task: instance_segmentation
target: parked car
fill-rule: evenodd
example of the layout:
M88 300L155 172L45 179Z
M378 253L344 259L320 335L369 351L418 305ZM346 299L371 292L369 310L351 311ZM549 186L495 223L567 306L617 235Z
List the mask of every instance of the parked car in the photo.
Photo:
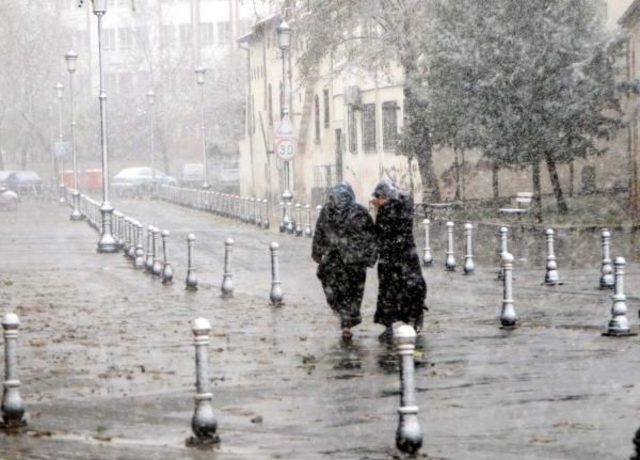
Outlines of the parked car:
M0 170L0 186L5 186L6 188L6 181L10 174L11 174L16 171L10 170Z
M40 196L42 193L42 180L38 174L35 171L27 170L21 171L14 171L10 173L5 181L5 186L19 195L25 195L30 194L34 196Z
M183 165L180 181L180 185L183 187L198 187L203 184L204 172L204 168L203 164L199 163L187 163Z
M0 210L4 210L13 211L17 210L18 202L18 196L16 192L9 190L5 186L0 186Z
M122 197L129 196L138 196L151 192L154 178L152 168L148 167L132 167L123 169L113 177L111 184L112 189L117 195ZM160 171L155 170L155 180L158 185L176 185L177 181L172 177L167 175Z

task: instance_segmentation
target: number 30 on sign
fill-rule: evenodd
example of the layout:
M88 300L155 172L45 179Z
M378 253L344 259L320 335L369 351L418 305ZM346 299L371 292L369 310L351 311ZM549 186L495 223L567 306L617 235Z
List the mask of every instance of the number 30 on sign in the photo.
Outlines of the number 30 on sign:
M295 153L295 146L293 141L289 139L283 139L278 142L276 150L277 155L284 161L289 161L294 157Z

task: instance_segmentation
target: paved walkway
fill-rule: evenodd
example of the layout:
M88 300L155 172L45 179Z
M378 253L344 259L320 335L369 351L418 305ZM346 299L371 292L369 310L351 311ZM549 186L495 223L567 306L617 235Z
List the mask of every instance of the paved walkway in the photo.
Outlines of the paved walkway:
M189 321L199 315L211 319L210 367L222 446L215 458L358 459L385 459L393 457L398 399L397 358L391 349L376 340L382 328L372 324L377 284L372 270L365 294L364 324L356 329L353 345L344 347L339 339L338 322L326 306L309 257L309 240L287 237L161 202L122 202L120 208L143 222L171 230L171 254L176 272L176 284L167 287L132 268L122 255L96 255L97 236L86 224L69 222L67 208L24 202L18 214L0 213L0 311L17 311L23 323L18 345L23 396L29 408L31 432L19 437L0 435L0 450L6 458L205 459L212 455L185 448L193 405L194 358ZM510 332L498 329L501 289L491 265L484 263L473 277L446 273L438 266L426 270L430 308L417 359L418 405L425 435L424 452L431 458L464 459L619 459L631 456L633 434L640 424L638 389L640 350L639 338L611 339L599 336L609 317L610 294L596 290L597 268L561 270L566 285L551 289L540 285L544 270L534 266L516 272L516 307L522 327ZM267 304L270 271L268 245L272 239L282 244L281 271L286 305L276 310ZM235 297L226 301L219 297L224 239L229 235L236 240L233 256ZM186 233L197 234L196 259L201 287L195 294L183 290ZM629 319L637 327L640 274L632 264L628 269Z

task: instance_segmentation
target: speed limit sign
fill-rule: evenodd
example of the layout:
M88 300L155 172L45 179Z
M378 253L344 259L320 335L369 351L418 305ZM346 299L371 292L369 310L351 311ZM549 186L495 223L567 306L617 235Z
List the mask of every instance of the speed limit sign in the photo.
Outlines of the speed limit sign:
M278 140L276 148L276 153L282 160L287 161L292 160L295 154L295 145L293 139L285 139L287 138Z

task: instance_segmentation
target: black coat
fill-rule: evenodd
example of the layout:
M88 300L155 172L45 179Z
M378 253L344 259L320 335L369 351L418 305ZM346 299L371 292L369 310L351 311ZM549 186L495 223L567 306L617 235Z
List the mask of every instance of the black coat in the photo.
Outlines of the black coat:
M364 291L367 267L375 264L377 256L373 221L366 208L353 202L339 209L334 203L328 202L322 210L316 225L312 247L312 257L319 262L317 275L322 284L328 304L341 318L341 327L353 327L361 322L360 308Z
M379 251L378 273L379 281L379 289L376 313L374 318L374 322L389 326L396 321L414 322L422 317L427 288L423 276L413 234L413 202L411 198L401 194L398 198L389 199L378 211L375 225L377 246Z

